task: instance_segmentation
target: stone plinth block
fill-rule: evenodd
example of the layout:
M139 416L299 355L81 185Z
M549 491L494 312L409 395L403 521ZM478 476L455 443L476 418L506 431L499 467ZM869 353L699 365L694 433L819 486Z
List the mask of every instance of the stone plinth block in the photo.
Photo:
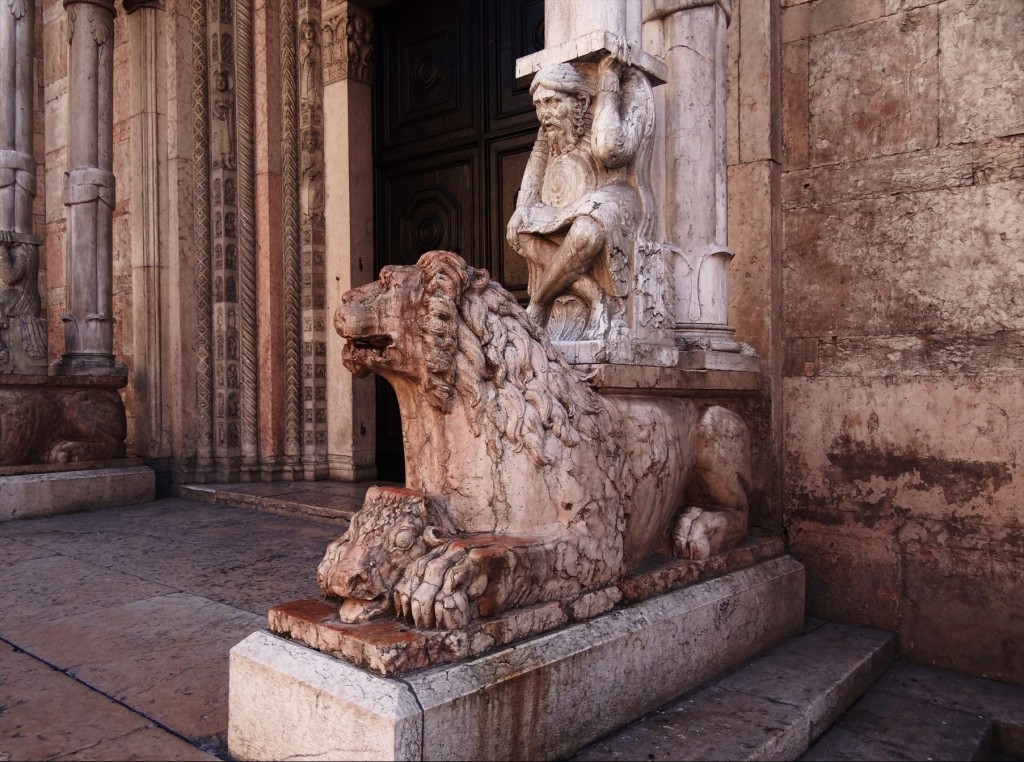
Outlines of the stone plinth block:
M155 501L155 472L146 466L131 467L6 476L0 477L0 521L22 518L31 518Z
M318 599L299 600L273 607L269 612L268 625L271 632L287 637L321 652L342 658L362 668L388 676L479 656L496 649L610 611L621 601L633 603L748 567L784 554L783 544L780 538L749 538L740 545L703 561L655 556L616 584L565 599L516 608L497 615L470 621L466 626L455 630L414 628L406 621L392 616L359 623L348 623L340 621L338 601Z
M577 366L586 373L589 383L602 394L690 397L694 398L742 396L755 394L761 389L762 379L761 372L711 369L663 368L644 366L625 366L605 364Z
M541 636L473 660L412 672L397 680L374 675L343 661L265 632L255 633L232 649L230 660L229 750L236 759L549 759L562 757L799 632L803 622L804 570L793 558L784 556Z

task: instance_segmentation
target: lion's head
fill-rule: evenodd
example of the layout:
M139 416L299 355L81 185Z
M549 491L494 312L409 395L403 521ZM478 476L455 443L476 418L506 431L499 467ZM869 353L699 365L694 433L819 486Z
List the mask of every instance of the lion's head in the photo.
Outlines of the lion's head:
M596 419L606 410L600 398L554 348L545 330L536 325L510 293L489 278L488 271L472 267L452 252L434 251L424 254L415 266L384 267L378 281L346 293L335 315L335 330L348 340L343 357L346 367L359 376L374 371L392 382L399 377L415 382L434 408L449 414L457 402L464 406L474 436L486 431L501 438L517 450L525 448L533 461L544 466L558 459L561 447L573 447L582 437L593 438L600 429Z
M340 612L341 619L349 623L364 621L391 611L393 590L406 566L454 536L455 529L446 511L421 493L402 488L370 487L363 506L354 516L346 534L330 544L317 570L318 585L326 595L344 599Z

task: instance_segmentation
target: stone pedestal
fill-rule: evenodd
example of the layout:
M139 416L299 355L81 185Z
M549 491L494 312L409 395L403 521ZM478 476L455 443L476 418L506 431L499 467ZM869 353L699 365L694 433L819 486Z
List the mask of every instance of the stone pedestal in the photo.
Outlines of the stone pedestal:
M804 613L804 571L801 565L787 555L685 589L645 601L472 660L409 673L400 679L385 678L261 630L231 649L229 690L229 751L236 759L550 759L562 757L801 631Z
M56 467L45 468L49 472L0 476L0 522L14 519L33 518L149 502L155 500L155 472L137 460L126 460L120 463L101 462L102 468L81 468L77 470L49 470ZM1 474L8 469L0 469Z

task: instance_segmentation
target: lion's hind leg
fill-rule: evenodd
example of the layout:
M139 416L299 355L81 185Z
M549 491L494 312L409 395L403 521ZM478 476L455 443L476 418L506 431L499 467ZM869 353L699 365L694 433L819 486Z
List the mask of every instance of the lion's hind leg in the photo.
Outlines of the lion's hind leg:
M673 550L677 556L701 560L736 545L746 535L748 519L748 491L751 483L750 442L749 432L743 420L733 412L717 406L709 406L702 411L695 436L695 463L685 489L686 508L678 519L673 536Z

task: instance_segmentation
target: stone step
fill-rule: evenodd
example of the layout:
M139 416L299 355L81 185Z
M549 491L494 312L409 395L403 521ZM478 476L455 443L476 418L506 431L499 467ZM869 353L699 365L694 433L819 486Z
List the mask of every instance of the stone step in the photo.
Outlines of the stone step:
M867 629L826 623L791 640L720 679L579 752L573 760L754 760L795 759L884 672L895 657L896 645L893 634Z
M383 481L349 483L324 480L262 483L220 483L179 485L176 489L176 496L190 500L240 508L249 508L264 512L306 518L317 521L335 524L344 529L353 515L362 505L367 489L374 484L393 485Z
M1024 758L1024 688L900 662L891 667L879 681L808 750L802 760L959 760L1016 759Z

